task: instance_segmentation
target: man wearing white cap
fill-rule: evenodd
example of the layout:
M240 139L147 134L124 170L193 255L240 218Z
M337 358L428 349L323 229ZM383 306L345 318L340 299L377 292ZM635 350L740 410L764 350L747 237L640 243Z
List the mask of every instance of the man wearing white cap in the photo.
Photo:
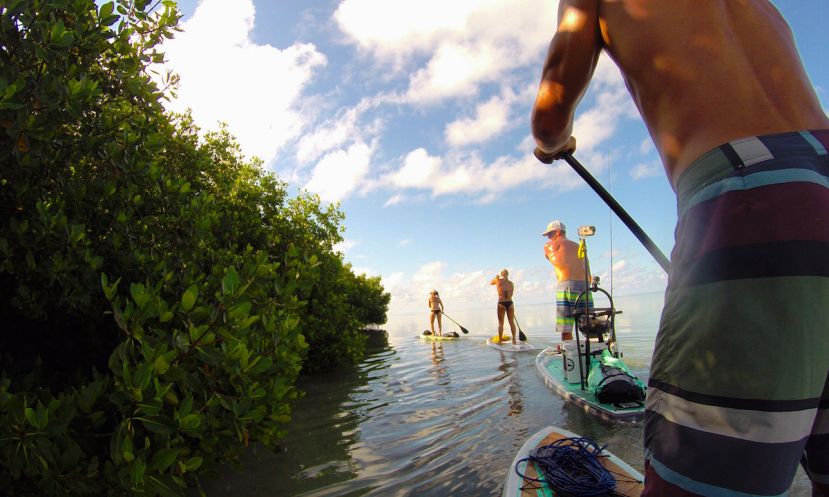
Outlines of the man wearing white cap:
M586 290L585 261L578 257L578 244L566 238L566 227L561 221L556 220L549 223L542 236L546 236L548 240L544 247L545 258L554 266L557 280L556 305L556 331L560 333L562 340L573 340L572 332L575 320L572 316L576 300L580 293Z

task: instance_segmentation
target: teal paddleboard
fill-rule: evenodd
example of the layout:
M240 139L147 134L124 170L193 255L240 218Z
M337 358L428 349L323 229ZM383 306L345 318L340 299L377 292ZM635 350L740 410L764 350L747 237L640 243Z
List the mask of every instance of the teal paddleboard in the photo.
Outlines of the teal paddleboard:
M582 389L580 383L569 383L567 378L562 354L558 353L554 347L547 347L536 358L536 368L547 386L566 400L582 408L587 412L609 421L622 422L635 422L643 419L645 410L644 403L631 403L617 404L603 403L598 401L594 392L588 388Z

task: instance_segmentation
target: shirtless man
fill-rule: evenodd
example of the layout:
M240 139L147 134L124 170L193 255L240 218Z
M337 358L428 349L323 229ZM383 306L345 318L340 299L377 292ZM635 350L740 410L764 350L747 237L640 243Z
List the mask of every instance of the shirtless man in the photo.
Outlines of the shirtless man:
M575 322L573 315L577 298L586 289L585 270L585 261L578 258L578 244L566 238L566 227L561 221L553 221L548 224L546 231L541 234L549 239L544 246L545 257L554 267L557 281L556 290L556 331L561 334L561 340L573 340L573 329ZM587 299L588 305L592 302L589 293Z
M732 495L781 495L788 490L801 457L813 482L814 495L829 496L829 318L825 308L829 295L829 122L801 64L791 31L779 12L765 0L560 0L558 28L547 55L532 118L536 158L547 163L576 148L572 130L574 112L587 87L601 50L605 50L619 67L658 150L678 201L678 223L666 298L650 371L645 429L645 496Z
M504 343L505 339L503 333L504 318L506 314L510 326L512 337L512 345L517 344L516 335L515 317L512 297L514 290L514 283L507 278L509 274L507 269L502 269L498 275L491 280L490 284L495 285L498 295L497 313L498 321L498 331L499 343Z

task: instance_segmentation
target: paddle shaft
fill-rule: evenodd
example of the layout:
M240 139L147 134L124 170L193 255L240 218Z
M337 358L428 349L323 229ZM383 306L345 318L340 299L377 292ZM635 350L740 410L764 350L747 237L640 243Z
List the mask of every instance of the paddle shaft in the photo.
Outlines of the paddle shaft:
M467 329L460 325L459 323L449 316L444 312L443 311L443 315L449 319L458 326L459 326L461 330L464 334L468 334L469 333Z
M517 319L517 316L514 315L513 317L515 321L518 328L519 334L519 340L522 341L527 341L527 337L521 329L520 325Z
M666 272L669 272L670 265L670 261L652 240L633 219L610 194L584 167L584 166L569 153L564 153L561 157L582 177L619 218L631 231L644 246Z

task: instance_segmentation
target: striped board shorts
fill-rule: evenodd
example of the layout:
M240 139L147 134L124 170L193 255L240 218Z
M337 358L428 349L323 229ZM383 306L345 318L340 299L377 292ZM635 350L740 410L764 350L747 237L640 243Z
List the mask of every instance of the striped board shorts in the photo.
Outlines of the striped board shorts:
M817 489L829 494L829 242L829 129L745 138L728 143L702 156L682 174L677 185L678 221L666 296L651 366L645 420L646 496L775 496L787 494L801 458Z
M585 291L586 285L586 281L569 280L557 281L556 304L556 329L557 333L573 332L575 321L573 314L576 309L576 301L581 293ZM589 308L593 307L592 293L587 292L587 299L583 295L579 302L580 308L586 300Z

